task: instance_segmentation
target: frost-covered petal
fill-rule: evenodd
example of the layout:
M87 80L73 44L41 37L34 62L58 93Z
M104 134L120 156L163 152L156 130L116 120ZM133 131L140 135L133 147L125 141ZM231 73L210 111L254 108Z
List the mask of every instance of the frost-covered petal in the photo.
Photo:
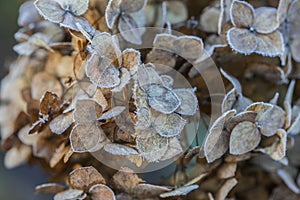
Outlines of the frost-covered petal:
M267 7L260 7L255 10L255 18L253 26L258 33L262 33L265 34L270 33L274 31L279 27L279 23L277 20L277 11L275 8Z
M255 12L252 6L253 5L251 5L245 1L241 1L235 0L231 5L230 11L231 21L234 26L238 27L242 27L246 28L247 27L251 27L254 21L255 16Z
M55 1L43 0L37 0L36 2L35 0L35 5L38 11L45 19L50 21L54 23L59 23L63 21L65 12L61 7L60 4Z
M275 31L275 32L267 34L258 34L256 35L257 43L257 47L255 51L257 53L264 56L268 56L273 57L282 55L284 52L284 41L282 35L279 31Z
M257 43L256 36L251 32L247 29L244 29L232 27L227 33L227 40L231 48L239 53L246 55L248 55L254 52L256 49L258 45Z

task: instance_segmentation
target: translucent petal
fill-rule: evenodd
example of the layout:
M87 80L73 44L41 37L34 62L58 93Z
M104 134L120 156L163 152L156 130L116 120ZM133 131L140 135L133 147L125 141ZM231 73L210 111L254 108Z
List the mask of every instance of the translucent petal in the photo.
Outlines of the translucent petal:
M126 108L127 107L121 106L117 106L112 108L111 109L104 113L102 115L99 119L98 117L98 120L104 120L113 118L121 114Z
M198 108L198 102L197 98L193 89L174 89L173 92L177 95L181 102L180 106L179 107L176 111L178 113L183 115L192 116L195 114Z
M75 15L79 16L84 14L87 10L89 5L89 0L63 0L63 1L63 6L69 10ZM56 0L59 1L57 2L62 1L62 0Z
M138 66L137 77L139 85L142 89L143 89L149 85L152 84L157 84L162 85L163 83L161 78L158 73L155 69L153 64L149 63L145 65L143 64Z
M236 186L238 182L236 178L230 178L232 179L227 179L219 189L216 195L216 200L221 200L226 199L227 196L232 189Z
M66 189L67 188L63 185L58 183L43 183L45 184L37 185L35 188L35 192L40 193L58 193Z
M92 82L99 87L104 88L111 88L115 87L120 84L120 72L111 62L111 61L103 57L99 57L95 52L88 60L85 67L86 74L87 76L91 81Z
M60 4L55 1L41 0L37 0L36 2L35 0L35 5L38 11L45 19L55 23L59 23L63 21L65 12L61 7Z
M261 139L261 136L259 131L257 127L254 123L247 121L245 121L238 124L238 125L234 127L231 133L230 138L229 150L230 154L237 155L245 154L246 153L251 151L257 147Z
M284 43L282 35L279 31L275 31L275 32L268 34L257 34L257 38L256 36L257 42L257 47L255 51L255 52L264 56L271 56L269 57L279 56L283 54L284 52Z
M158 84L149 84L151 85L147 86L145 92L147 93L148 97L148 102L151 107L156 110L165 114L169 114L173 112L179 107L181 103L180 100L174 92L163 86Z
M112 62L118 61L117 64L120 64L121 62L121 51L119 47L118 42L115 37L111 36L109 33L103 32L101 33L96 35L92 40L92 48L101 56L103 56L108 59Z
M28 2L24 2L20 7L19 9L18 24L20 26L27 26L32 23L34 23L40 20L41 17L40 16L33 2L29 1Z
M228 32L227 30L227 40L231 48L239 53L246 55L248 55L254 52L258 46L256 36L248 30L246 29L235 28L231 28Z
M163 85L166 87L171 89L173 85L174 81L174 80L171 76L167 75L162 75L160 76L163 82Z
M175 40L173 44L173 48L175 48L178 55L179 55L188 61L191 62L198 60L200 58L203 51L203 42L201 38L194 36L180 36Z
M110 0L108 3L108 4L105 11L105 17L108 28L112 29L121 11L120 9L120 5L122 1L123 0Z
M68 13L65 13L63 21L60 24L60 26L65 27L72 30L77 31L79 32L80 30L76 24L80 24L81 28L87 32L93 32L94 29L85 18L81 17L74 16L73 14L66 12Z
M293 0L280 0L279 3L277 10L277 20L280 24L284 22L284 19L285 21L288 14L288 11L289 7Z
M72 113L66 113L68 114L64 114L60 115L52 120L49 125L50 128L52 132L58 134L58 135L63 133L71 126L73 122L73 118Z
M121 68L120 72L121 70L121 73L120 84L116 87L111 90L113 92L121 92L124 88L130 81L131 77L130 74L126 68Z
M137 71L138 66L141 62L141 57L140 52L134 49L128 48L129 49L125 49L122 53L122 67L123 67L129 70L131 75L135 74Z
M252 5L251 5L245 1L241 1L235 0L231 5L230 11L231 21L234 26L239 27L247 28L248 27L252 27L252 25L254 21L255 16L255 12Z
M274 31L279 27L279 23L277 20L277 11L275 8L267 7L261 7L256 9L255 8L255 12L256 16L254 21L254 25L253 25L255 29L258 33L262 33L265 34L270 33Z
M173 137L169 139L168 145L168 149L164 156L160 159L163 160L161 161L173 158L177 156L183 152L183 150L181 146L180 141L175 137Z
M83 199L81 198L84 194L84 191L81 190L69 189L58 193L54 196L54 200L59 200L74 199Z
M121 15L123 16L119 19L118 28L123 38L128 42L139 45L142 44L142 37L145 32L145 28L141 27L142 28L138 27L138 26L135 20L135 19L128 15Z

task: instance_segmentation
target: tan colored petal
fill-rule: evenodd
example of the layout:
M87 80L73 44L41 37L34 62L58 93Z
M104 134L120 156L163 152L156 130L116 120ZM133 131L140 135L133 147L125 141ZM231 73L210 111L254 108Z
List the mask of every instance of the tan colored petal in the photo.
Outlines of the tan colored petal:
M234 177L236 172L237 167L237 163L233 162L231 163L225 163L222 165L221 166L218 170L217 174L218 178L222 179L226 179Z
M200 17L200 26L201 30L206 31L204 32L209 32L216 33L218 30L218 25L220 13L220 11L218 8L214 7L206 7Z
M261 55L266 56L273 57L282 55L284 52L284 43L282 35L279 31L275 31L275 32L263 35L264 34L257 34L257 38L256 36L257 42L257 47L255 51L257 53Z
M120 84L116 87L111 90L113 92L121 92L130 81L131 77L130 73L126 68L122 68L120 69L121 73Z
M139 153L136 150L128 146L119 144L111 143L104 145L104 150L109 153L113 155L127 156L130 155L136 155Z
M288 11L291 4L293 0L280 0L278 5L277 12L277 20L280 24L284 22L285 21L288 14Z
M116 199L114 193L108 186L101 184L95 184L97 185L93 185L89 190L90 195L91 193L91 198L97 200L114 200Z
M146 4L147 1L145 0L122 0L120 6L121 11L127 13L131 13L136 12L142 9L143 9Z
M131 169L127 168L123 167L125 168L122 168L112 177L112 181L114 188L125 192L127 193L131 193L137 185L143 181L143 180L138 177Z
M37 185L35 188L35 192L40 193L58 193L65 190L67 188L63 185L58 183L43 183L45 184Z
M254 25L253 25L255 29L258 33L266 34L271 33L276 30L279 26L279 22L277 20L277 11L275 8L267 7L262 7L255 9L255 16Z
M27 162L31 155L32 151L30 146L25 145L21 145L12 148L6 152L4 159L4 165L7 169L11 169L19 166Z
M73 121L73 116L71 112L70 112L66 114L62 114L52 120L51 121L49 125L50 128L52 132L57 134L59 135L63 133L72 125Z
M291 49L292 57L296 62L300 62L300 32L299 35L295 37L294 38L292 42L290 47Z
M180 115L173 113L168 115L162 114L160 115L155 118L153 124L154 129L163 137L170 137L179 136L183 130L186 124L186 120L181 117Z
M248 152L251 151L257 147L261 139L261 136L259 131L257 127L254 123L246 121L244 121L235 126L231 133L230 138L229 150L230 154L237 155L243 154Z
M174 190L173 191L161 194L160 195L161 198L165 198L179 196L184 196L193 191L194 190L198 189L200 187L197 185L190 185L188 186L183 186Z
M75 199L84 199L83 197L87 195L81 190L69 189L58 193L54 196L54 200L58 200Z
M105 184L106 182L102 175L93 167L91 166L87 167L81 167L76 169L72 171L69 175L68 181L70 185L73 189L83 190L87 190L88 189L92 186L96 184Z
M227 40L231 48L239 53L246 55L248 55L252 53L256 50L258 45L257 40L255 35L247 29L243 29L237 28L233 27L235 28L231 28L227 33Z
M167 192L171 190L169 187L163 186L154 185L143 183L139 183L134 189L134 194L139 197L142 198L156 197L163 193Z
M134 49L125 49L122 53L122 67L124 67L128 70L129 70L131 75L135 74L137 72L138 66L141 62L141 57L140 52Z
M170 137L168 144L168 149L165 154L161 159L162 161L167 160L173 158L177 156L183 152L183 150L181 146L180 141L175 137L171 138Z
M78 99L76 103L76 108L74 112L73 113L73 118L76 123L81 123L79 124L85 125L93 123L97 120L97 114L98 112L102 113L102 109L98 103L97 105L97 102L91 99Z
M203 52L203 47L204 45L202 39L198 37L194 36L180 36L175 40L173 44L173 48L175 49L177 54L183 58L190 62L193 62L199 59L201 56Z
M241 27L245 28L252 27L252 25L254 21L255 16L255 12L253 6L245 1L240 1L236 0L232 2L230 10L231 21L233 25L237 27Z
M229 133L226 131L224 131L224 127L226 122L236 114L236 110L231 110L224 113L214 122L209 131L209 134L206 139L204 145L204 150L205 156L208 162L210 163L223 156L228 149L229 145Z
M39 0L35 2L35 5L39 13L40 14L46 19L50 21L55 23L59 23L63 21L63 15L66 13L56 1L40 0Z

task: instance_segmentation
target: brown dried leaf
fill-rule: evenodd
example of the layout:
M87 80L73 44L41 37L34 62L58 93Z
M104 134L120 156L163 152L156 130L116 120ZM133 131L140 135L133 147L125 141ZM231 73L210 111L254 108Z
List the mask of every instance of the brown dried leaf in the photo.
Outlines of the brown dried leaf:
M91 199L98 200L114 200L116 199L114 193L110 188L105 185L101 184L95 184L97 185L93 185L89 190L90 195L91 193Z
M246 121L244 121L235 126L231 133L230 137L229 152L234 155L237 155L244 154L251 151L257 147L261 139L261 136L259 131L257 127L254 123Z
M218 191L216 195L215 200L224 200L230 191L236 186L238 182L235 178L232 178L225 181L225 182Z
M21 146L16 146L7 151L4 158L4 165L7 169L11 169L19 166L27 162L31 155L32 151L31 147L26 145L19 145Z
M228 132L224 130L225 123L236 114L236 110L231 110L224 113L214 122L209 131L209 134L206 139L204 145L204 154L209 164L222 156L223 156L228 149L229 147L229 134Z
M69 175L68 181L71 188L81 190L86 190L90 188L92 186L96 184L105 184L106 182L102 175L93 167L91 166L87 167L84 167L78 168L72 171Z
M231 5L230 11L231 21L234 26L239 27L248 28L246 27L251 27L254 21L255 16L255 12L253 6L248 3L244 1L241 1L235 0Z
M138 65L142 64L141 63L141 57L140 52L134 49L128 48L130 49L125 49L122 53L122 67L126 68L130 73L132 75L136 73L138 69Z
M242 112L231 118L227 124L226 125L226 130L231 133L234 127L240 123L246 121L248 121L254 123L256 122L257 113L253 111L245 111L243 112Z
M40 101L40 110L39 115L40 115L44 118L42 119L48 120L48 117L52 115L53 114L57 113L61 108L61 103L60 99L55 93L49 92L47 91L43 96Z
M52 156L49 162L50 167L52 168L56 166L61 160L67 152L69 150L68 145L67 147L65 143L62 143L62 144L58 146L55 150L55 151Z

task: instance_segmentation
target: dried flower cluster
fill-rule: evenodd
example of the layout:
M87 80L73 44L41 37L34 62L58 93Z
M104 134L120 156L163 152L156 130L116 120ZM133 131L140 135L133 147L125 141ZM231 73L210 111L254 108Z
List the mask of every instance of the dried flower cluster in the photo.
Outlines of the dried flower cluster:
M27 162L39 164L48 172L54 175L49 182L36 187L36 193L54 193L54 200L79 199L105 200L172 199L218 200L229 199L299 199L300 189L299 156L300 148L300 114L299 87L296 80L300 78L300 0L259 1L225 0L204 1L150 0L37 0L25 2L20 8L18 22L20 28L14 38L19 42L12 48L20 55L9 67L10 72L1 82L1 103L0 107L1 147L6 153L4 163L7 168L13 168ZM209 61L214 61L223 77L226 93L222 97L221 105L214 105L213 98L221 94L210 94L205 78L199 69L211 67ZM159 181L149 178L136 172L165 162L171 163L176 169L170 173L167 167L156 172L168 176ZM214 117L210 107L219 106L219 115ZM156 32L149 34L153 30L146 27L157 27Z

